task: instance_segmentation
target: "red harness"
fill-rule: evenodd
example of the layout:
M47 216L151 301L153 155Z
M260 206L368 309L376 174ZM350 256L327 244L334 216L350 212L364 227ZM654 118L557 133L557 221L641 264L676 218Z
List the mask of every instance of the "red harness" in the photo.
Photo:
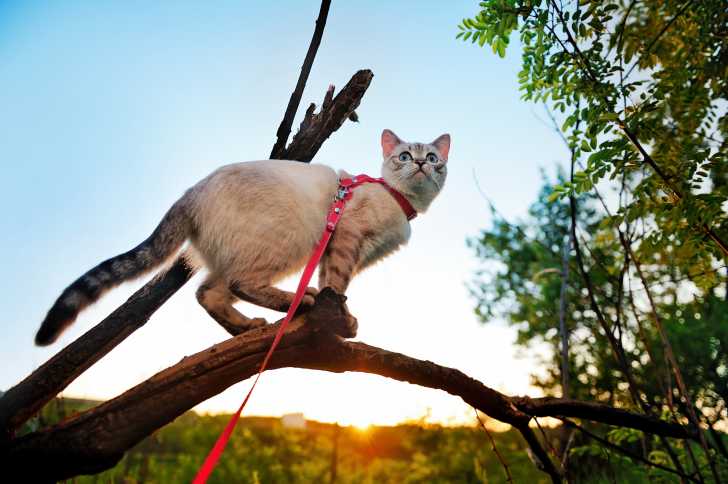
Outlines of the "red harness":
M394 188L389 185L383 178L373 178L366 175L358 175L352 178L345 178L340 180L339 187L339 192L336 198L345 198L347 201L351 196L351 190L356 187L366 183L379 183L390 193L400 206L406 216L408 221L414 219L418 214L407 198ZM342 189L344 193L342 197Z
M288 311L279 328L250 389L238 410L231 418L206 458L193 481L193 484L203 484L211 474L225 447L261 375L266 368L273 353L280 341L288 324L291 320L301 302L315 269L319 262L342 215L346 202L351 198L353 189L366 183L379 183L389 192L401 207L408 220L415 218L417 213L405 196L385 182L383 178L373 178L366 175L358 175L352 178L340 179L337 193L326 218L326 227L305 268L293 299Z

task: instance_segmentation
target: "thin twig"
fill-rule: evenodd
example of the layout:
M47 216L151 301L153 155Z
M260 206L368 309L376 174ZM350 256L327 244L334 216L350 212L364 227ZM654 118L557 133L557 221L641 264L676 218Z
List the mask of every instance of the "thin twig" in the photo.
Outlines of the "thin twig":
M624 40L624 33L626 26L627 21L630 14L633 8L637 2L637 0L632 0L627 9L624 15L619 27L617 29L618 40L615 44L617 48L617 54L621 59L621 53ZM608 57L611 52L611 48L610 50L605 57Z
M571 221L571 229L568 234L563 251L561 282L559 302L559 329L561 340L561 367L562 395L565 399L569 397L569 336L566 321L566 312L570 254L574 241L576 217L572 212ZM570 152L570 174L573 182L574 164L577 159L575 147L570 146L565 136L561 130L557 129ZM552 113L546 109L556 129L557 128L555 119ZM581 119L577 117L575 129L578 131ZM570 205L570 210L575 210L575 205ZM579 110L579 104L577 104L577 113Z
M552 445L545 431L541 425L537 417L534 416L533 419L543 438L545 443L553 457L558 461L559 456L555 449Z
M573 244L570 232L564 244L561 277L561 283L559 299L559 330L561 338L561 371L562 397L566 398L570 398L569 351L569 335L566 320L567 298L569 271L569 263L571 248Z
M506 481L510 483L514 483L513 478L507 463L501 454L498 450L494 439L482 420L479 414L477 409L473 408L476 418L479 423L481 427L485 432L487 436L490 441L492 448L498 459L503 468L506 475Z

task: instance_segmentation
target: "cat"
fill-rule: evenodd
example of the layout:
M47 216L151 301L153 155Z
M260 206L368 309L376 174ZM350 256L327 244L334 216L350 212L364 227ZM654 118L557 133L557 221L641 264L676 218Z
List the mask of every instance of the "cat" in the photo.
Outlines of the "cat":
M233 335L265 324L265 319L244 317L233 305L238 299L285 313L294 295L272 285L302 268L325 228L326 214L337 191L339 178L350 175L323 165L280 160L266 160L239 163L221 167L188 190L169 210L150 237L133 249L99 264L66 288L49 311L36 335L36 345L50 345L76 318L79 312L96 301L109 289L163 265L188 241L196 256L210 272L195 294L206 312ZM406 244L410 236L410 222L394 197L381 184L369 183L354 190L319 266L319 288L329 287L344 295L352 276ZM404 196L418 213L423 213L440 192L446 179L450 137L447 133L428 144L404 142L388 129L381 134L383 157L381 173L385 181ZM317 290L309 287L301 305L312 305Z

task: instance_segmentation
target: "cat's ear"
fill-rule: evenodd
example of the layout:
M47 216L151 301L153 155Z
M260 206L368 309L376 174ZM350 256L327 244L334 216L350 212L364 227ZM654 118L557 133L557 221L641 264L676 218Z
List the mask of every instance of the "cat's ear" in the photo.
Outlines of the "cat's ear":
M384 129L381 136L381 143L383 152L383 156L386 160L390 156L394 148L403 142L400 139L395 133L388 129Z
M441 156L444 160L447 160L449 152L451 139L449 134L443 134L436 139L431 143L439 152Z

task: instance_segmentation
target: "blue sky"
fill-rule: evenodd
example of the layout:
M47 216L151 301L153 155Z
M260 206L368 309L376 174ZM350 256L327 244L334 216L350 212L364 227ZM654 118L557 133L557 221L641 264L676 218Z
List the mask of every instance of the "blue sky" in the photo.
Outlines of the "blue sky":
M0 228L5 275L0 280L5 322L0 347L8 364L0 366L0 388L8 388L122 302L143 280L123 285L81 316L60 342L48 349L33 347L32 338L47 309L66 285L97 262L133 247L149 234L165 211L185 189L222 164L267 157L310 40L319 6L318 1L278 2L0 2L0 160L3 168ZM533 355L515 351L513 331L500 321L482 327L476 320L466 286L478 264L465 241L490 223L490 214L472 178L508 218L523 217L540 186L540 167L551 168L565 159L560 139L542 122L542 108L519 101L516 78L520 61L517 45L502 60L484 49L455 40L457 22L477 10L477 1L334 2L302 103L320 102L329 82L341 88L356 70L369 67L376 75L358 111L360 124L348 123L323 146L315 161L353 172L378 173L381 157L378 137L384 127L411 141L429 141L446 131L452 135L448 182L429 212L414 221L411 245L357 278L349 289L349 308L359 319L361 341L456 367L494 387L513 393L528 392ZM391 423L431 412L433 419L444 421L469 417L467 406L447 394L367 375L336 375L300 370L282 370L266 374L251 401L249 415L302 411L312 418L345 423ZM67 389L66 395L110 398L183 357L227 337L193 300L197 278L177 294L147 324ZM235 408L249 383L242 383L200 406L200 410L221 411ZM274 317L273 313L245 306L246 314Z

